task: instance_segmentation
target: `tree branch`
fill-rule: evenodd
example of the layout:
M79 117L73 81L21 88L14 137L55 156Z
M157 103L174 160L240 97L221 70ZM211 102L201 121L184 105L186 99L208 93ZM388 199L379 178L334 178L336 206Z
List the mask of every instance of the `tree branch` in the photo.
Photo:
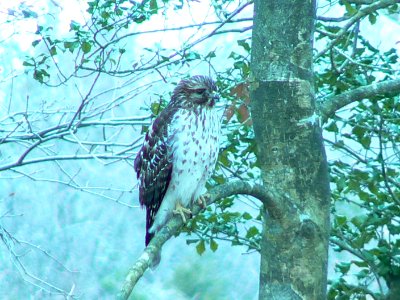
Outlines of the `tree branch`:
M150 64L153 59L151 59L140 67L123 70L106 70L101 66L94 68L85 66L81 64L76 68L79 69L94 72L99 72L114 76L127 76L131 74L136 73L140 71L145 71L152 70L174 64L178 61L181 62L185 60L184 55L187 50L191 49L197 45L214 36L219 34L221 28L228 24L236 22L232 19L236 16L248 6L254 3L250 0L241 5L236 9L224 20L220 22L216 22L216 27L208 33L192 42L188 43L178 50L169 55L166 55L166 59L160 60ZM250 29L252 27L246 27L238 31L240 32L244 32ZM116 41L114 40L105 45L106 46L113 45ZM234 32L235 28L230 30L222 31L222 33L229 32ZM104 51L104 46L98 49L97 51L101 50ZM249 19L244 19L242 20L246 21ZM175 61L171 60L177 58ZM128 36L134 34L129 34ZM121 39L125 37L121 37Z
M192 24L183 26L167 28L162 28L144 31L138 31L130 32L114 39L102 45L90 54L87 58L91 58L100 51L104 50L112 45L116 44L122 40L133 36L149 34L160 33L164 34L165 32L174 31L182 31L186 29L201 28L211 25L220 25L221 23L225 23L229 24L234 23L247 22L252 21L253 18L242 18L233 20L233 18L229 18L227 22L218 21L206 22L196 24Z
M400 94L400 77L399 79L389 80L383 82L375 83L365 86L359 87L355 89L348 91L338 95L328 97L324 99L324 101L317 102L317 108L318 114L322 119L324 123L326 120L334 115L336 111L345 106L353 102L358 101L369 98L381 96L388 97L392 97Z
M332 39L325 48L316 55L314 59L316 60L326 53L328 51L334 47L340 40L343 35L345 35L348 30L358 21L370 14L380 9L383 9L395 4L398 3L398 0L383 0L379 1L376 1L369 5L361 9L348 20L348 21L340 30L336 35L336 38Z
M179 233L184 224L180 216L174 216L164 227L163 229L156 234L145 249L142 254L131 268L119 293L116 299L128 299L133 289L138 281L143 275L146 270L151 266L154 260L159 254L164 243L173 236ZM234 181L214 187L208 192L207 205L211 204L220 199L230 196L240 194L245 194L250 195L260 200L269 212L279 216L282 205L289 205L288 199L273 190L268 189L259 184L254 184L244 181ZM192 210L193 215L199 214L202 210L201 206L195 205Z

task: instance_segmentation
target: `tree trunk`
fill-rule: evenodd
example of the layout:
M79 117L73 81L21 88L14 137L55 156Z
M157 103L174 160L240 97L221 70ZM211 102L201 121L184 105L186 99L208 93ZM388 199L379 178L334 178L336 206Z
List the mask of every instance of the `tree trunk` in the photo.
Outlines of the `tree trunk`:
M324 299L326 295L329 228L329 183L327 165L320 126L315 115L314 82L312 66L312 41L315 16L315 1L293 0L256 0L252 41L252 80L251 84L252 116L258 148L258 158L265 186L272 187L291 199L292 206L279 208L284 212L277 214L273 211L265 211L261 255L259 299Z

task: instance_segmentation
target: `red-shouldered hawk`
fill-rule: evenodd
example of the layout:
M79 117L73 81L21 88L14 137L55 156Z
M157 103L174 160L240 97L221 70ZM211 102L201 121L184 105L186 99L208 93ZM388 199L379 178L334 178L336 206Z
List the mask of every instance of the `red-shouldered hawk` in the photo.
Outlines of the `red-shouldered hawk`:
M146 207L146 236L145 241L146 247L154 235L169 219L175 210L183 215L183 211L188 212L193 202L199 199L205 188L205 184L214 170L218 155L219 143L220 121L214 104L219 98L217 94L217 88L212 78L197 75L180 81L174 90L170 102L154 121L146 135L143 145L136 157L134 166L139 182L139 196L140 204Z

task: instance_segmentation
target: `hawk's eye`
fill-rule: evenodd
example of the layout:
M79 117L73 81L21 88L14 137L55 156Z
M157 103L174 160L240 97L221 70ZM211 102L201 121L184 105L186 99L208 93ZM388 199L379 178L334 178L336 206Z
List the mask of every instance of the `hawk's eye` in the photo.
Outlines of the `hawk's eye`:
M194 93L199 95L203 95L206 90L207 89L202 89L204 88L200 89L197 89L193 90Z

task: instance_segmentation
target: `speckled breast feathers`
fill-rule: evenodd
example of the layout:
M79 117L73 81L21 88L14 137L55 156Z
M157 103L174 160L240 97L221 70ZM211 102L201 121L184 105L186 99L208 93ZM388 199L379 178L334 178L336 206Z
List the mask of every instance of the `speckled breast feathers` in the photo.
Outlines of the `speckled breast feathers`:
M134 166L139 182L139 196L140 204L146 207L146 246L150 241L152 237L170 218L175 207L178 203L185 207L190 207L193 201L197 199L203 192L207 181L213 172L218 155L218 140L220 128L220 122L214 105L218 98L215 84L210 78L203 76L194 76L180 82L175 89L169 104L154 121L146 135L143 145L136 157Z

